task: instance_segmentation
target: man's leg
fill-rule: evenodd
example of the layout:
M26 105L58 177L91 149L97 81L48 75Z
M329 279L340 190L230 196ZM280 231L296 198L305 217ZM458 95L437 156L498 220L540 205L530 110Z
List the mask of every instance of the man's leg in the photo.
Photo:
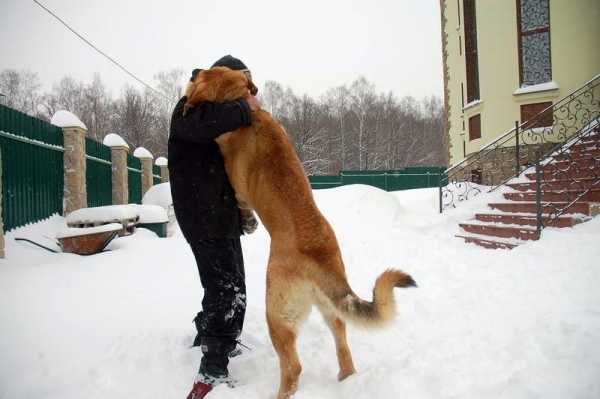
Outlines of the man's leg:
M202 301L203 310L196 320L198 331L199 339L203 354L199 374L218 380L228 377L228 355L236 346L236 339L241 333L243 326L246 304L245 278L242 252L240 239L228 239L206 240L192 246L197 263L201 282L204 289L204 297Z

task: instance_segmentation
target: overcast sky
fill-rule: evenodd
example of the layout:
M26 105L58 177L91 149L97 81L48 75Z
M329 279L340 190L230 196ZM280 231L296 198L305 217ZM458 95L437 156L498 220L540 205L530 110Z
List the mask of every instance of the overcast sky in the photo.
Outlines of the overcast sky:
M259 88L268 80L273 80L301 95L306 93L316 99L328 89L353 82L361 75L374 84L378 92L393 92L398 97L409 95L419 98L432 94L442 97L443 87L439 0L301 0L295 1L273 0L163 0L37 0L77 32L144 82L154 86L154 74L161 70L180 68L186 71L186 78L193 68L206 68L223 55L230 54L239 58L252 70L255 82ZM83 41L32 0L0 0L0 69L30 70L37 72L46 92L66 74L85 83L91 83L95 71L117 96L125 82L140 87L136 81Z

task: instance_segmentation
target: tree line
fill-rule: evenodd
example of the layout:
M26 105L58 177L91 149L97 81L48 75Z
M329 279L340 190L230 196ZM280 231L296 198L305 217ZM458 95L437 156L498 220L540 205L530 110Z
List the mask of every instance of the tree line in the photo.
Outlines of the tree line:
M444 105L440 98L431 95L418 100L408 95L399 100L391 91L387 94L377 93L373 84L362 76L350 84L332 88L316 100L306 94L300 96L275 81L267 81L258 94L262 107L268 111L284 126L301 161L309 175L338 174L340 170L391 170L411 166L444 166L444 130L443 125ZM131 85L124 85L116 99L96 72L91 83L87 84L66 76L53 85L50 92L42 93L38 76L35 72L7 69L0 71L0 103L48 122L58 110L68 110L81 119L88 129L87 137L101 142L107 133L117 133L133 148L144 147L156 157L167 156L167 144L170 119L173 108L183 94L184 88L181 83L185 74L180 68L161 71L154 75L156 89L162 96L147 88L141 90Z

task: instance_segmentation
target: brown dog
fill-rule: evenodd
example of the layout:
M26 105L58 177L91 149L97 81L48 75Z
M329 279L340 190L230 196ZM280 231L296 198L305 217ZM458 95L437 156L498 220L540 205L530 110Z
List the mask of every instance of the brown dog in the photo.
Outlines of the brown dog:
M316 206L308 179L285 131L266 110L252 112L252 125L224 134L216 140L223 154L228 175L235 190L240 208L248 212L254 209L270 235L271 242L266 284L266 314L271 340L280 360L280 383L278 399L288 398L297 391L301 367L295 345L299 325L307 316L313 304L319 308L334 337L340 370L338 375L339 381L356 372L346 340L345 320L367 327L380 327L391 321L395 314L394 287L417 286L412 278L399 270L386 270L376 281L373 293L373 302L363 301L354 293L348 283L339 247L333 230ZM190 106L202 101L222 102L248 96L248 92L256 88L243 72L230 70L224 66L198 72L188 86L186 92Z

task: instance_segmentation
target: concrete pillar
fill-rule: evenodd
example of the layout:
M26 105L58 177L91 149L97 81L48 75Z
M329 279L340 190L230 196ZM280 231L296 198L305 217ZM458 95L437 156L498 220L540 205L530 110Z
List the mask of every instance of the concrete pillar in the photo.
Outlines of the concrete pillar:
M128 147L118 146L113 146L111 149L112 177L112 205L121 205L128 204L129 200L128 169L127 168L127 157L129 149Z
M145 194L153 185L153 174L152 170L153 162L154 157L149 151L142 147L138 147L134 152L134 156L140 159L142 174L141 173L142 193L142 199Z
M161 183L169 182L169 177L168 162L167 158L163 157L159 157L158 159L157 157L155 164L159 166L161 170Z
M127 157L129 150L128 144L117 134L113 133L108 133L103 140L103 144L111 148L112 178L112 205L121 205L128 204L129 200L128 170L127 167Z
M87 207L86 167L85 136L87 131L81 127L76 126L74 127L63 127L64 157L63 155L64 165L64 184L63 207L63 214L67 215L75 210Z

